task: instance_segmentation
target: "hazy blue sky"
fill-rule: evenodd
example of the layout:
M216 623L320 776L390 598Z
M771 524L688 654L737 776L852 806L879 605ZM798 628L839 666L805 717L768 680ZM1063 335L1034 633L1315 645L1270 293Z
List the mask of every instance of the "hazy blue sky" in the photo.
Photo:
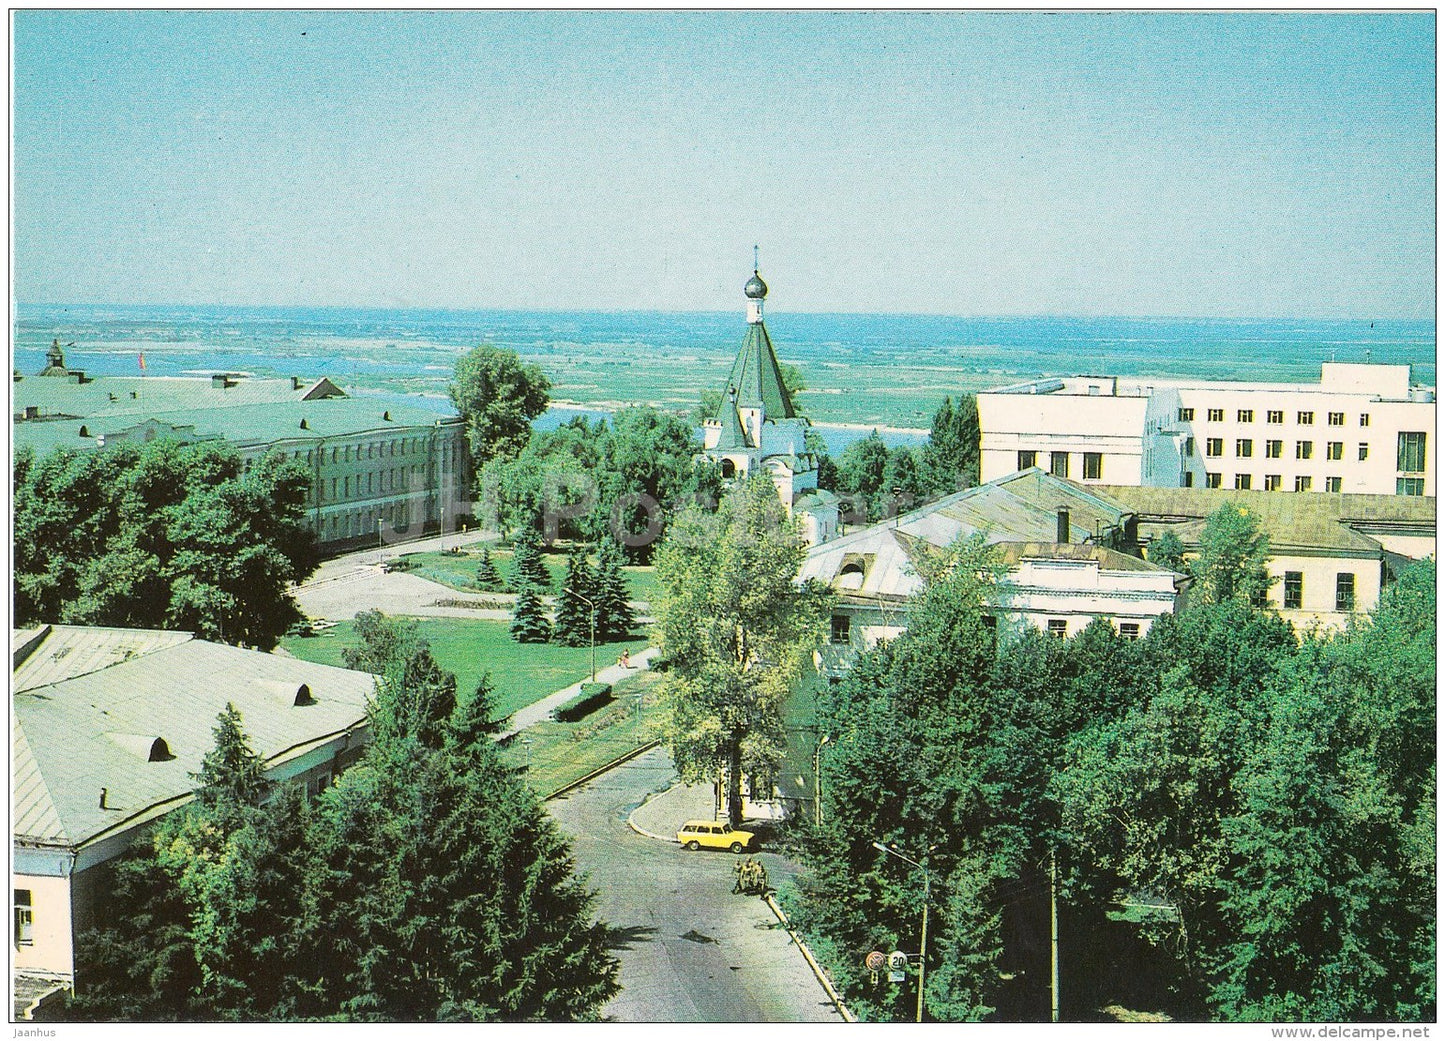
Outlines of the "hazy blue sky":
M1434 15L1320 14L573 13L21 12L14 13L14 293L20 302L145 302L557 308L736 309L757 242L774 309L1002 314L1433 317L1435 279Z

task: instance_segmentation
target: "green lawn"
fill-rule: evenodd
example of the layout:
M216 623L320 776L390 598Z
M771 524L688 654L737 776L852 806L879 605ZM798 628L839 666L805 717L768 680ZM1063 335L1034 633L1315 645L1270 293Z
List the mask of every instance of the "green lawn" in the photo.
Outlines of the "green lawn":
M507 621L442 618L417 618L419 631L427 640L439 665L457 676L459 694L466 697L475 689L483 673L490 672L496 700L496 716L500 719L588 676L591 668L589 647L571 648L545 644L518 644L510 638ZM320 636L283 638L281 646L296 657L328 665L342 665L341 650L353 642L353 622L345 621ZM623 647L640 650L645 641L636 640L597 644L596 660L599 668L614 664Z
M481 549L469 549L460 553L425 552L406 554L402 557L412 565L410 573L463 592L477 592L474 581L481 558ZM653 567L629 566L624 568L629 583L631 600L651 601L658 589ZM543 553L543 559L551 576L553 592L560 588L565 572L565 555L558 553ZM492 548L492 560L505 580L510 575L512 551ZM590 560L596 564L595 553Z
M616 686L614 702L573 723L542 722L528 728L501 750L504 760L516 767L530 766L523 778L538 796L545 797L658 736L659 699L652 689L661 678L660 674L644 671L633 674ZM637 697L640 693L643 697L639 718Z

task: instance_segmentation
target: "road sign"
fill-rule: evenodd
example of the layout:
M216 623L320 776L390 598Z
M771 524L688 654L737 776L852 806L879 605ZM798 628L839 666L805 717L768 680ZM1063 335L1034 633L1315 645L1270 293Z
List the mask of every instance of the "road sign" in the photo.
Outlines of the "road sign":
M880 951L875 951L870 952L865 959L865 965L871 972L876 972L882 969L887 962L886 956Z
M908 960L906 953L896 950L888 955L887 962L889 969L889 976L890 982L901 982L905 979Z

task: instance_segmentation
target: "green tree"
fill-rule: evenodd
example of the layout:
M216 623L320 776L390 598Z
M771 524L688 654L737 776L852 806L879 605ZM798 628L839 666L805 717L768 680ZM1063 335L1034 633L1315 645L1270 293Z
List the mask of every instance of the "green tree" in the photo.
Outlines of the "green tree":
M667 706L666 738L680 772L687 780L711 779L723 770L727 775L729 816L736 824L741 818L741 783L745 773L767 789L785 748L781 706L790 685L810 661L813 649L821 640L828 598L818 590L794 585L806 549L794 523L787 517L769 479L756 476L730 490L715 515L690 506L673 524L658 553L657 574L662 590L653 605L662 652L673 665L662 684Z
M908 512L921 504L927 494L927 489L920 473L914 452L905 445L889 451L888 458L878 499L880 515L894 515Z
M1190 572L1196 581L1195 592L1203 603L1217 603L1234 600L1249 604L1262 604L1271 580L1266 568L1269 557L1269 539L1260 528L1258 518L1239 503L1226 503L1210 515L1201 534L1199 555L1190 563Z
M779 362L779 368L784 386L790 396L795 395L807 389L806 381L799 368L791 363Z
M920 471L923 481L930 492L938 495L947 494L978 483L980 476L980 431L976 399L973 394L963 394L955 408L950 398L946 398L933 417L929 439L923 449Z
M409 718L399 707L416 699L398 686L380 691L371 711L376 739L360 762L321 796L307 840L312 859L304 894L303 956L312 973L297 1010L307 1018L336 1018L353 1021L565 1021L591 1018L617 992L616 963L607 950L607 929L592 916L593 897L576 877L569 849L536 799L511 775L487 733L491 693L485 685L452 713L438 747L381 717Z
M373 726L393 726L415 736L430 748L440 746L445 726L455 707L457 699L455 676L441 668L432 655L427 641L421 636L416 619L397 620L389 618L376 609L356 614L353 632L358 642L341 650L345 666L379 675L378 691L388 691L389 713L373 719Z
M86 454L61 449L24 466L15 501L16 620L23 625L49 621L128 627L188 629L205 638L270 649L300 614L288 587L309 575L316 565L314 539L305 521L310 476L304 467L277 454L261 459L244 474L236 451L217 442L186 444L160 438L142 447L119 445Z
M1166 531L1148 545L1148 559L1158 565L1180 574L1189 574L1183 544L1174 532Z
M510 459L520 453L529 439L531 421L544 412L549 402L550 382L537 365L522 362L514 350L482 344L458 359L454 378L448 388L451 399L465 423L474 468L478 472L493 459Z
M854 500L854 512L873 520L879 515L878 502L883 489L889 461L889 450L875 429L869 436L855 441L846 448L838 461L838 488Z
M550 592L552 585L551 575L542 558L541 549L534 532L528 530L520 533L515 542L513 555L511 584L513 589L519 592L529 586L542 593Z
M622 639L631 635L637 624L629 599L630 593L623 567L624 557L621 546L615 539L605 538L602 543L597 570L597 629L599 637L608 640Z
M513 639L522 643L545 643L551 639L552 629L536 586L528 585L522 587L517 595L512 614L510 632Z
M595 606L599 599L598 578L587 560L585 548L577 547L569 554L563 587L558 595L553 628L553 641L565 646L588 646L594 638L596 631Z
M483 549L482 558L477 571L475 583L478 588L486 591L501 592L506 590L506 584L492 558L489 547Z

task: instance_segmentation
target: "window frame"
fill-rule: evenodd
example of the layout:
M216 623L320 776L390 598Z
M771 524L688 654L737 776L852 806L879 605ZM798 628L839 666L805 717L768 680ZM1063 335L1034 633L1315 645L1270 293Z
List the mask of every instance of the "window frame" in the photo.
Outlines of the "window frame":
M1103 452L1083 452L1083 480L1102 480L1102 472Z
M1297 425L1313 425L1314 421L1314 414L1313 410L1301 410L1297 412Z
M1426 431L1400 431L1397 436L1397 472L1405 474L1422 474L1426 472ZM1407 465L1416 462L1415 466Z
M1207 414L1208 422L1224 422L1224 408L1209 408Z
M1254 409L1237 409L1237 423L1254 423Z
M1284 423L1284 410L1267 410L1267 423L1281 425Z
M1313 441L1297 440L1296 445L1295 458L1298 460L1309 460L1313 458Z
M26 947L34 945L34 912L33 889L13 888L12 892L14 939L15 947ZM22 893L25 901L21 902Z
M1221 437L1210 437L1206 439L1206 447L1205 454L1207 458L1215 458L1222 457L1223 453L1223 443L1224 439Z
M1282 607L1286 609L1302 609L1303 595L1303 573L1298 571L1285 571L1282 586Z
M1237 438L1235 449L1237 458L1253 458L1253 438Z
M1018 471L1023 471L1037 466L1037 450L1017 450ZM1028 457L1028 462L1025 462L1025 457Z
M1343 426L1345 423L1345 412L1327 412L1327 424L1330 426Z
M1050 475L1064 479L1069 479L1069 459L1070 453L1066 451L1050 451ZM1062 466L1059 465L1062 459Z
M1356 597L1355 574L1351 572L1339 572L1336 577L1335 610L1339 612L1351 612L1355 611Z

